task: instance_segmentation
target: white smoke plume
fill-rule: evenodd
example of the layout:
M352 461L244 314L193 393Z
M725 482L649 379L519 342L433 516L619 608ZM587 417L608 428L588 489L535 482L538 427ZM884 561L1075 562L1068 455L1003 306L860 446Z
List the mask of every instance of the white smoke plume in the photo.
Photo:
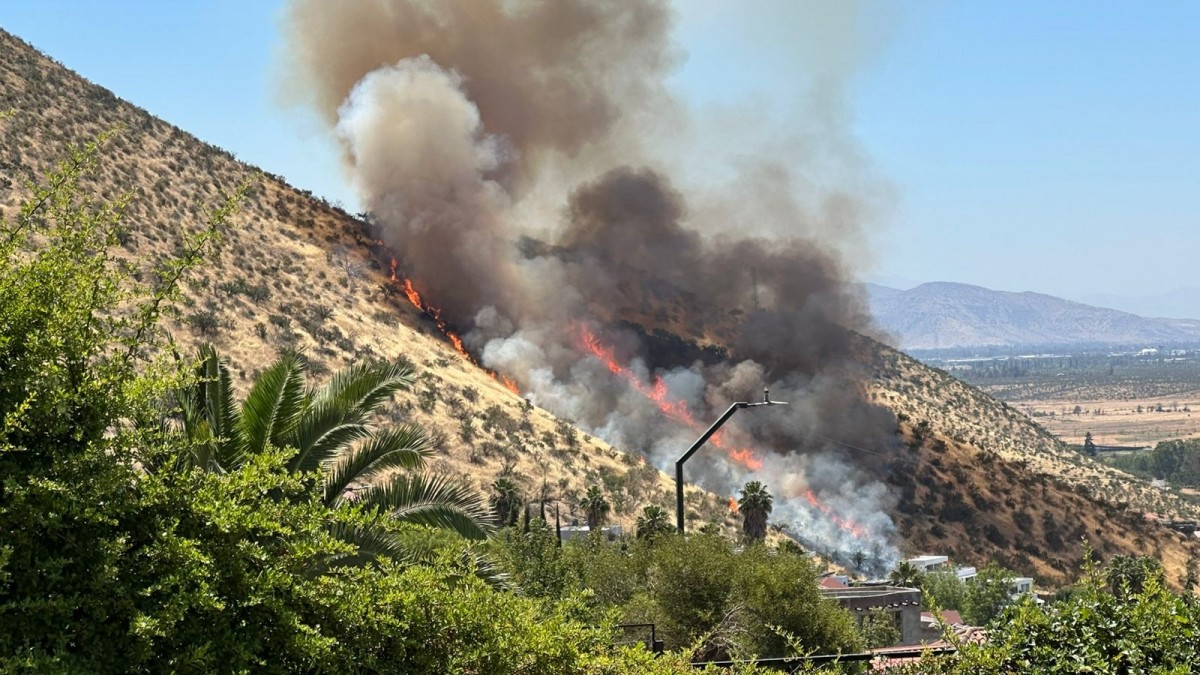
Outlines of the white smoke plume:
M864 165L839 117L828 104L805 134L830 141L820 147L828 162L809 154L796 164L730 130L726 149L714 137L692 144L687 131L706 127L671 95L665 81L680 55L669 37L674 10L663 0L341 0L293 0L285 16L289 86L327 122L343 145L347 172L407 279L458 329L483 364L509 376L536 403L624 449L641 453L666 470L712 419L734 400L755 400L764 385L791 406L745 412L687 466L689 477L704 488L732 496L748 480L761 479L778 497L772 521L786 525L804 541L829 553L866 552L882 568L895 558L889 496L880 479L895 440L895 418L864 400L854 332L869 329L849 271L876 203L868 170L834 186L814 178L823 164L849 175ZM710 182L688 166L702 145L707 163L728 167ZM834 59L818 68L827 86L841 61Z

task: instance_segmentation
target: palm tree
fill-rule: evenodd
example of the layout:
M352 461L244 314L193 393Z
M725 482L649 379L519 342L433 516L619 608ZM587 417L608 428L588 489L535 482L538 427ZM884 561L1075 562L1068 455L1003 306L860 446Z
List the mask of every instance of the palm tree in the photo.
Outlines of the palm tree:
M643 508L642 514L636 518L636 538L650 540L658 536L671 533L674 528L670 522L668 514L662 507L655 505L650 505Z
M492 483L493 494L491 501L497 519L500 526L510 526L516 523L520 509L521 503L517 485L507 476L501 476Z
M767 525L767 519L773 508L772 503L773 497L760 481L749 481L741 491L741 498L738 502L739 512L743 517L743 529L745 537L752 542L759 542L765 540Z
M426 431L410 423L381 429L369 423L372 416L395 392L410 388L415 377L412 367L406 363L363 362L337 372L320 388L306 386L306 366L297 354L286 354L259 375L242 404L235 403L228 366L211 346L200 349L196 383L175 393L184 434L191 442L191 451L176 458L176 462L218 472L236 469L250 457L272 448L293 448L286 469L295 472L319 472L322 502L335 509L353 502L399 521L445 529L473 539L485 538L490 531L486 500L466 486L438 475L421 471L434 448ZM370 555L382 553L404 558L403 548L380 528L340 528L337 534Z
M588 490L585 497L580 502L580 507L585 510L588 527L591 532L598 532L603 526L611 509L610 505L600 488L592 485Z
M920 586L923 575L921 570L908 561L901 561L889 574L889 583L894 586L910 588L915 588Z

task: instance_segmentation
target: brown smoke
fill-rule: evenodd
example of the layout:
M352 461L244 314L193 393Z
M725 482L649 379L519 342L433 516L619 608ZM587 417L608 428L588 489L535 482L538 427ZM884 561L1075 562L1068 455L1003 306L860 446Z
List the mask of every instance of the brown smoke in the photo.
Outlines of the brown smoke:
M293 0L284 19L291 70L302 77L301 89L328 123L337 124L340 107L364 75L377 69L423 56L461 76L464 93L480 110L483 128L513 144L518 154L516 165L529 172L547 149L575 155L588 143L604 141L619 117L661 99L661 79L675 60L666 37L672 20L668 3L657 0L476 0L465 2L423 2L419 0Z
M559 242L571 253L574 288L586 289L594 313L613 309L620 318L640 317L649 325L656 322L645 316L648 308L681 309L693 325L728 329L724 341L737 355L768 365L777 375L798 370L811 376L849 358L848 328L859 328L865 320L861 304L837 259L818 242L797 238L741 238L730 232L707 239L684 225L686 211L681 194L672 188L665 177L650 170L621 167L574 191L569 203L568 222Z
M691 153L655 135L683 109L663 84L677 54L669 39L673 12L665 0L293 0L285 17L292 84L315 108L342 142L348 173L408 278L453 322L484 364L513 377L535 402L624 448L643 453L665 468L695 436L694 427L734 401L755 398L764 383L791 405L785 414L748 414L727 429L727 449L754 448L780 492L777 512L833 551L863 548L862 536L883 547L892 531L877 460L894 440L895 418L863 400L853 332L867 325L842 252L854 248L872 206L854 190L824 186L816 176L821 160L798 167L771 153L748 159L735 128L703 144L729 141L733 170L721 183L698 184L685 168ZM756 469L718 452L689 463L689 474L704 486L731 495ZM840 174L861 165L837 114L822 114L811 134ZM825 497L862 527L850 535L803 498ZM706 151L702 161L716 167L730 158ZM601 362L597 348L620 367ZM581 334L604 343L587 345ZM680 140L691 125L678 125Z

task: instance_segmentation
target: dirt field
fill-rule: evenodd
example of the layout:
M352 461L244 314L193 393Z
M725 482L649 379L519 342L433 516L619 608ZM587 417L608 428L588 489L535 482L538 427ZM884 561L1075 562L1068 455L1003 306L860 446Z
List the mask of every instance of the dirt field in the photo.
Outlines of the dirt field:
M1096 444L1107 445L1151 446L1163 440L1200 437L1200 398L1193 393L1188 398L1172 397L1150 398L1144 400L1110 399L1087 400L1074 398L1062 398L1016 402L1010 404L1031 417L1048 431L1067 443L1082 444L1086 433L1090 431ZM1075 415L1077 405L1081 412Z

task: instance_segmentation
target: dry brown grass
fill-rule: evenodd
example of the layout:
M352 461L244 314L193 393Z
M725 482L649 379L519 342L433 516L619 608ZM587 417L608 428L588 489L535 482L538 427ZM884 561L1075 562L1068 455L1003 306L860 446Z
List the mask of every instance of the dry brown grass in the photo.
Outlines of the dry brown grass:
M1053 435L1069 443L1082 444L1086 433L1090 431L1095 442L1102 445L1151 446L1163 440L1200 437L1200 398L1169 396L1134 400L1067 397L1055 399L1023 401L1014 406L1033 418ZM1082 410L1078 415L1073 412L1077 406Z

